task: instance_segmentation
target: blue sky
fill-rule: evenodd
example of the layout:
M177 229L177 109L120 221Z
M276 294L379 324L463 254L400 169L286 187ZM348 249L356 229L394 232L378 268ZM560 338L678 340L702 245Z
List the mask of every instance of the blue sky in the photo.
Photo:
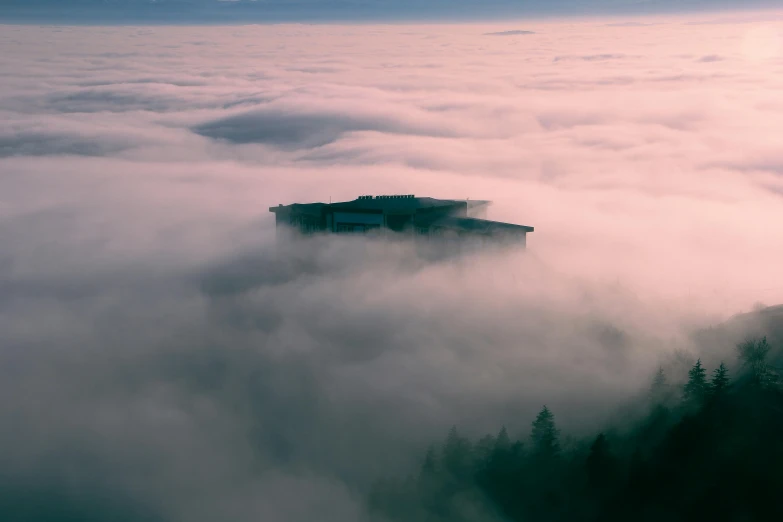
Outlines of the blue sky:
M687 11L722 10L773 7L781 4L780 0L0 0L0 21L14 22L125 23L147 22L154 23L222 23L301 21L341 21L491 20L510 17L594 15L614 14L637 15Z

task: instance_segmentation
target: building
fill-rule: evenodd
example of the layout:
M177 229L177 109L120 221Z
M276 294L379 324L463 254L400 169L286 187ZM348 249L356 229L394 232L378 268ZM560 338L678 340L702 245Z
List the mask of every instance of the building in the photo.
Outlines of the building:
M535 230L531 227L482 219L490 201L456 200L445 200L409 195L390 195L386 196L362 196L352 201L333 203L316 203L281 205L268 209L276 215L276 229L297 232L302 235L325 233L360 235L389 235L393 233L412 236L418 241L462 242L468 240L476 244L508 242L524 246L526 242L526 234Z

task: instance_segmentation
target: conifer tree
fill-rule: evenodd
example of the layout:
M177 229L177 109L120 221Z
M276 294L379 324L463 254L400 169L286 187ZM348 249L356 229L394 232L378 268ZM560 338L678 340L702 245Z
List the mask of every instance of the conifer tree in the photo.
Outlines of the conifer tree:
M559 433L555 425L554 416L547 406L544 406L537 416L532 425L531 439L533 451L540 456L556 456L560 452Z
M450 429L443 449L441 461L443 470L453 474L458 475L466 469L470 464L472 449L471 444L469 440L460 436L455 426Z
M427 477L431 476L435 474L437 469L437 458L436 453L434 447L430 446L425 456L421 469L421 477Z
M505 426L503 426L498 435L495 442L495 449L503 451L509 450L511 447L511 441L507 430Z
M653 391L659 390L666 386L667 382L666 378L665 373L662 367L659 367L653 380L652 387Z
M653 379L650 390L650 398L653 403L658 403L667 402L670 397L670 388L664 371L662 367L659 367Z
M701 403L707 395L708 388L706 378L706 372L701 363L699 358L694 365L689 371L689 378L684 388L684 392L683 399L686 403L697 404Z
M723 362L721 362L718 368L714 370L712 379L710 383L710 388L709 388L711 396L717 398L723 396L726 392L729 386L728 370Z
M604 485L603 483L608 480L613 471L614 465L614 459L609 449L609 445L604 434L600 433L590 447L590 451L586 460L587 474L592 487L600 487Z
M496 447L496 438L492 435L486 435L475 443L473 450L475 460L480 463L485 462L490 458Z

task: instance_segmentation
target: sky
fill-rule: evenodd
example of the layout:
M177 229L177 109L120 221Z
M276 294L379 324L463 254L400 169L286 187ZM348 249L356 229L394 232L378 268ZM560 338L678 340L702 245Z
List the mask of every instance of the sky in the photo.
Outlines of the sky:
M774 0L636 0L3 0L0 4L0 20L33 23L75 23L79 24L102 23L126 24L137 23L240 23L364 21L388 22L433 20L448 21L469 21L506 19L510 17L546 17L616 15L647 15L664 13L771 8L778 3Z
M452 24L293 24L242 26L0 26L0 423L0 473L0 519L166 520L171 521L258 520L367 522L361 499L376 477L409 471L426 447L455 424L472 437L507 426L512 436L524 437L538 409L547 403L566 436L600 428L645 390L660 365L675 374L699 356L709 369L722 360L735 369L731 335L703 347L690 334L761 306L783 303L779 264L783 254L783 101L783 12L753 12ZM400 194L493 200L488 217L536 227L525 251L488 252L436 264L419 261L403 246L342 240L317 242L314 249L281 249L269 207L284 203L354 199L361 194Z

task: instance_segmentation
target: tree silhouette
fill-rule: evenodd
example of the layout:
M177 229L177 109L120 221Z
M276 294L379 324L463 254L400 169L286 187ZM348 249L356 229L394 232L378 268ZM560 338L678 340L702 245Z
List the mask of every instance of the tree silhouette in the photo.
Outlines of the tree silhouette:
M777 376L768 365L766 361L767 356L771 348L765 336L760 339L750 339L738 345L739 357L743 365L743 368L747 370L752 384L759 387L769 387L774 386L777 382Z
M511 440L508 434L508 432L505 426L503 426L498 435L495 442L495 446L496 450L506 451L511 448Z
M432 445L428 449L421 467L421 477L431 477L436 473L437 469L437 458L435 449Z
M767 362L769 346L763 338L741 344L740 353L748 375L732 379L724 362L708 376L700 360L691 366L684 391L684 408L657 404L631 425L607 426L608 431L579 441L562 451L553 413L545 405L533 421L528 445L510 437L507 430L480 438L475 444L453 429L438 450L430 448L422 462L418 481L415 474L377 483L370 492L370 508L388 522L466 522L470 520L502 520L513 522L578 520L586 522L602 522L676 520L783 520L783 504L779 501L783 483L783 393L769 387L777 375ZM652 383L673 393L661 369ZM752 375L762 387L750 385Z
M614 471L615 464L614 459L610 451L606 436L601 432L596 438L591 446L586 461L589 485L594 489L601 489L606 486Z
M750 339L738 345L739 356L743 363L750 369L760 371L766 366L765 360L767 355L771 348L766 337L759 339Z
M718 368L714 370L712 380L711 379L709 390L712 397L717 398L724 396L728 389L729 383L728 370L723 362L721 362Z
M471 444L469 440L460 436L456 427L452 427L450 430L443 448L441 461L443 470L455 476L462 474L470 465L472 449Z
M535 419L532 424L531 439L533 452L537 455L549 457L558 455L560 450L559 437L559 432L555 425L554 416L547 406L544 406Z
M650 399L654 405L668 402L671 398L671 390L665 373L662 367L659 367L652 381L650 389Z
M698 404L703 401L707 394L708 388L706 378L706 372L701 363L699 358L694 365L688 372L689 377L688 382L685 384L683 398L684 402L692 404Z
M659 367L653 380L651 389L653 393L654 392L658 391L665 387L667 383L667 379L666 378L665 373L662 367Z
M478 440L474 446L473 450L474 458L478 461L485 461L490 457L496 446L496 437L492 435L486 435Z

